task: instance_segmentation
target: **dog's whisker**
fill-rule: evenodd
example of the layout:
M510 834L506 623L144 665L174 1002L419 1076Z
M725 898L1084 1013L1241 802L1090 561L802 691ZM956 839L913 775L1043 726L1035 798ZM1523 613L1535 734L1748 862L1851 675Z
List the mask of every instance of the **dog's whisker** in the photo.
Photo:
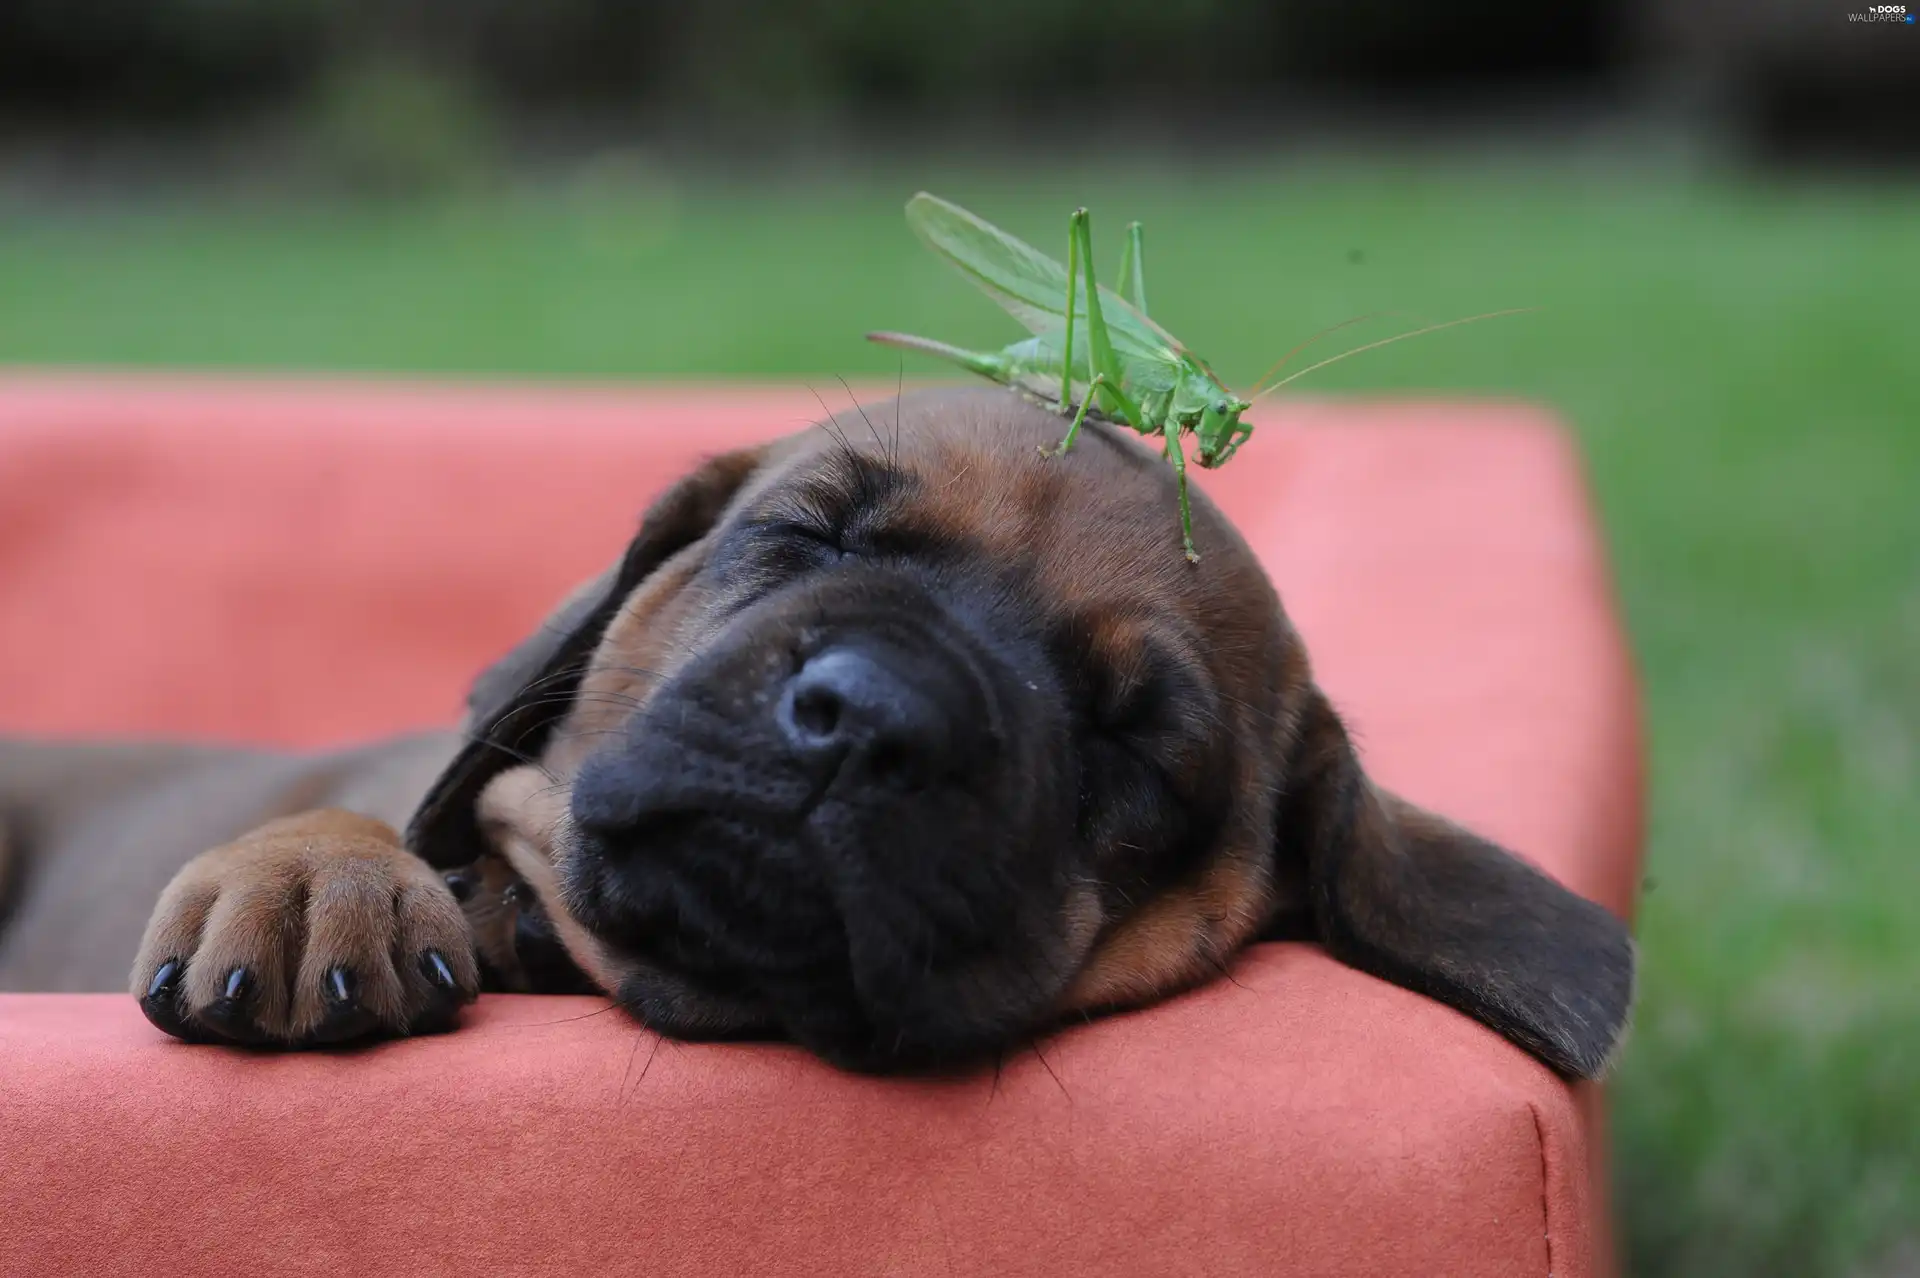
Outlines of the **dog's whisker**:
M872 435L876 446L891 463L893 459L888 453L886 443L881 439L879 431L861 404L844 376L836 376L853 405Z
M589 728L568 726L555 731L552 738L554 742L591 739L596 737L619 736L627 734L628 728L623 724L610 727Z
M608 707L620 711L638 711L646 704L638 699L622 696L608 696L606 697L587 697L574 704L590 706ZM567 731L574 731L569 727Z
M639 1078L634 1082L632 1095L637 1095L640 1088L644 1084L664 1040L663 1036L649 1031L642 1031L650 1036L653 1040L641 1069ZM618 1095L620 1104L624 1105L629 1097L627 1086L627 1080L643 1039L637 1036L623 1073Z
M554 1026L575 1023L600 1016L612 1011L622 1010L617 1002L611 1001L606 1006L581 1015L534 1022L524 1022L508 1027L514 1029L548 1028Z
M838 425L834 414L816 388L810 383L806 383L806 388L819 404L823 415L822 420L817 424L819 428L837 443L845 454L852 455L852 449Z
M579 677L584 674L590 664L590 659L584 656L558 666L531 680L521 688L522 694L536 690L541 690Z
M1073 1106L1073 1098L1057 1072L1041 1050L1039 1039L1029 1041L1029 1048L1052 1079L1069 1106Z
M460 739L465 743L491 749L506 755L522 765L536 768L549 777L554 775L541 760L525 751L510 746L503 742L491 738L487 733L463 734Z
M903 406L904 378L904 355L898 360L898 372L895 405L896 411L892 444L889 456L890 462L897 467L899 463Z
M627 694L595 691L574 695L555 694L523 703L529 709L551 706L569 708L575 705L605 705L628 709L638 709L644 702Z
M663 670L626 664L609 664L602 669L611 672L629 674L652 680L665 680L668 676ZM689 655L693 651L690 645L682 645L681 650Z

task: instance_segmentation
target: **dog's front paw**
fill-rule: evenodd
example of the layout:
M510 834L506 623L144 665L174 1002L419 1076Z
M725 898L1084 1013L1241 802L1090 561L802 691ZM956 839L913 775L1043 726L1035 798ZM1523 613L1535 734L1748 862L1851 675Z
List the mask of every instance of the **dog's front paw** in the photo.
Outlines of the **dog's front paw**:
M439 875L403 847L390 826L355 814L326 809L272 822L185 865L163 892L146 930L131 976L132 992L153 1025L182 1040L307 1048L381 1035L428 1033L451 1029L478 989L478 974L464 914Z

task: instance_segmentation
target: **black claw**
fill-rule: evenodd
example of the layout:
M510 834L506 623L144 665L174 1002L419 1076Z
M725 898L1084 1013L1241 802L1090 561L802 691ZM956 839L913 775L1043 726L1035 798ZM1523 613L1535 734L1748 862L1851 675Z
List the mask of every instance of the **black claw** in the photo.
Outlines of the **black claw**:
M150 982L145 997L146 1001L154 1000L164 993L171 997L171 990L181 972L181 966L177 959L168 959L159 968Z
M321 1022L312 1033L313 1042L325 1044L339 1043L363 1037L378 1028L378 1018L357 1003L357 980L351 969L337 965L328 972L323 982L323 990L328 1008Z
M466 870L453 870L445 873L443 877L447 887L458 902L464 903L471 898L477 886L475 877Z
M443 956L437 950L428 950L421 957L420 963L423 973L431 983L441 988L450 990L456 988L456 982Z
M460 989L443 955L436 950L427 950L419 958L419 969L433 988L427 1001L409 1026L409 1032L417 1035L444 1033L457 1027L461 1005L470 1000Z
M254 1023L251 1008L254 983L251 973L245 967L236 967L229 972L221 996L199 1012L195 1019L219 1037L242 1043L260 1043L266 1037Z
M194 1029L183 1017L179 1004L179 983L184 974L184 966L179 959L170 958L161 965L151 980L144 996L138 1000L143 1013L152 1025L168 1035L190 1042L200 1041L207 1037Z

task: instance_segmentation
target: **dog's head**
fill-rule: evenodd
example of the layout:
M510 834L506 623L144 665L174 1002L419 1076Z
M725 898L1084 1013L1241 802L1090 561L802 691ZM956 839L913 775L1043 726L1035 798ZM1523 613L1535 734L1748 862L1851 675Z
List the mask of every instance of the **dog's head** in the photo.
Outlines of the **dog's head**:
M583 589L476 689L472 740L428 796L409 835L415 849L444 868L492 848L529 880L575 963L651 1028L680 1037L789 1037L844 1067L885 1069L970 1060L1031 1036L1067 1014L1139 1005L1214 974L1248 941L1297 923L1344 960L1462 1008L1571 1075L1597 1073L1620 1034L1631 992L1631 945L1619 921L1493 846L1371 786L1255 556L1203 495L1193 496L1198 567L1180 556L1171 468L1130 435L1094 425L1065 459L1042 458L1064 423L1010 393L986 389L923 395L705 465L656 502L619 566Z

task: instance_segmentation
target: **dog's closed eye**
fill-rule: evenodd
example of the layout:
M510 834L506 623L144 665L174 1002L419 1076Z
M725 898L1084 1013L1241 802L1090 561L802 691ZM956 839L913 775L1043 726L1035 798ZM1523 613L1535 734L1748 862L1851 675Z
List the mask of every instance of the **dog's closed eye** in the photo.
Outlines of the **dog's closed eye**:
M1215 725L1217 696L1201 664L1177 629L1149 619L1077 618L1056 642L1072 693L1090 731L1165 772L1176 782L1189 782L1204 763Z
M840 529L817 520L773 518L748 525L747 531L760 555L779 563L789 563L797 568L836 561L853 553Z

